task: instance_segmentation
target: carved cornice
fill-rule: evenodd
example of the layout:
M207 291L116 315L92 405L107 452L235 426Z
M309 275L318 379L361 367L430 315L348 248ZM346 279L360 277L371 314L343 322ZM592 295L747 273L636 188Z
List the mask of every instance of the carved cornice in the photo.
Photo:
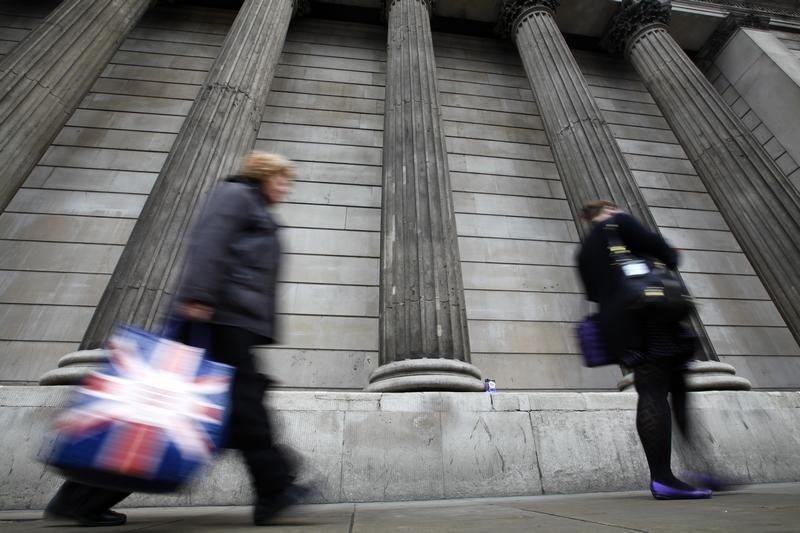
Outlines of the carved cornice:
M526 14L533 9L547 9L554 13L560 4L560 0L503 0L501 7L497 31L500 34L505 37L513 36L519 23Z
M383 15L385 20L388 19L389 12L394 5L403 0L384 0L384 6ZM424 5L428 9L429 15L432 15L435 5L438 0L405 0L408 1L414 1Z
M311 0L293 0L293 16L296 17L307 15L311 10Z
M712 64L717 55L736 31L740 28L745 28L768 29L770 22L769 17L752 13L730 13L726 19L722 22L711 36L703 47L698 53L696 59L696 63L700 69L704 71Z
M766 15L775 15L794 18L800 18L800 1L796 0L696 0L700 4L708 4L730 8L732 12L748 13Z
M613 54L622 54L625 50L629 39L642 28L658 24L668 25L670 21L671 9L671 0L623 0L622 6L618 14L613 17L600 45Z

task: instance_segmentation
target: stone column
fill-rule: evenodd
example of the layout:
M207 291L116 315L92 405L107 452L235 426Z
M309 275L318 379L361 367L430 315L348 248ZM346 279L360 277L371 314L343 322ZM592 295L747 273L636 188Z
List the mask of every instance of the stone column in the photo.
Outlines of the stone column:
M127 35L150 5L151 0L64 0L46 19L8 54L0 64L0 185L0 213L4 209L68 118Z
M391 0L387 2L388 20L388 45L384 142L380 340L380 367L370 376L369 391L457 390L465 391L483 391L480 371L471 364L461 271L445 141L440 114L437 77L430 25L431 0Z
M173 287L180 273L184 246L183 240L196 210L201 206L206 194L219 179L236 171L241 157L253 147L272 79L285 39L291 18L301 2L297 0L245 0L202 89L189 113L149 197L89 326L82 343L82 353L65 355L58 369L42 376L41 384L60 384L73 382L86 373L86 367L103 357L95 348L101 346L115 325L121 322L151 330L163 314L171 297L168 291Z
M800 341L800 244L800 194L747 128L669 34L667 30L670 9L669 1L641 0L627 1L610 26L606 40L610 50L624 52L644 81L698 172L707 189L760 277L795 338Z
M580 207L590 199L610 199L654 231L657 227L636 182L612 133L601 113L582 73L556 23L553 13L559 4L559 0L503 0L500 19L501 29L514 40L533 90L568 201L579 230L585 229L579 218ZM710 365L718 359L697 313L692 313L691 322L700 337L702 349L698 356ZM729 388L728 384L716 381L717 389ZM704 379L704 388L713 380ZM624 380L619 387L628 386Z

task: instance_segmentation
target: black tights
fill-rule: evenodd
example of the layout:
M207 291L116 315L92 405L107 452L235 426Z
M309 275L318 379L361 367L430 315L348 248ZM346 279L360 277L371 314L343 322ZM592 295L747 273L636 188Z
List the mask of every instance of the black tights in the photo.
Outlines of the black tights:
M671 468L671 418L668 394L672 394L672 408L678 428L687 440L689 436L686 387L684 379L684 359L673 357L655 358L647 359L635 367L635 385L638 395L636 422L637 431L645 452L652 479L656 481L674 486L680 484L673 474Z

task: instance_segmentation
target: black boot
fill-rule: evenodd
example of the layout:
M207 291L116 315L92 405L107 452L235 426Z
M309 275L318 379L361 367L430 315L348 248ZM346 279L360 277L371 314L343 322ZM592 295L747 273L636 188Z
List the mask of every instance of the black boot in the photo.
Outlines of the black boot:
M89 527L123 525L127 518L124 514L111 511L110 507L125 497L127 493L119 493L66 480L49 503L44 512L44 518L50 520L58 520Z
M309 493L309 489L303 485L291 483L285 489L270 497L259 497L254 508L254 524L260 526L267 525L282 511L291 506L302 502L303 498Z

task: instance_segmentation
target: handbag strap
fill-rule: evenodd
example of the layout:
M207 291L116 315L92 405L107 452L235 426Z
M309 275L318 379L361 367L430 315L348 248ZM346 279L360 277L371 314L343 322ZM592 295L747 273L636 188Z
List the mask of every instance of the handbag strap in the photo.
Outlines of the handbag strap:
M618 231L618 225L612 222L604 224L604 229L607 241L607 248L611 257L614 262L619 262L627 259L631 259L632 254L620 237Z
M613 223L606 223L604 227L607 239L607 248L614 263L619 264L623 263L627 261L645 260L645 259L631 252L624 243L620 237L618 231L618 224ZM648 258L647 260L653 267L660 268L666 268L666 265L661 260L654 258Z

